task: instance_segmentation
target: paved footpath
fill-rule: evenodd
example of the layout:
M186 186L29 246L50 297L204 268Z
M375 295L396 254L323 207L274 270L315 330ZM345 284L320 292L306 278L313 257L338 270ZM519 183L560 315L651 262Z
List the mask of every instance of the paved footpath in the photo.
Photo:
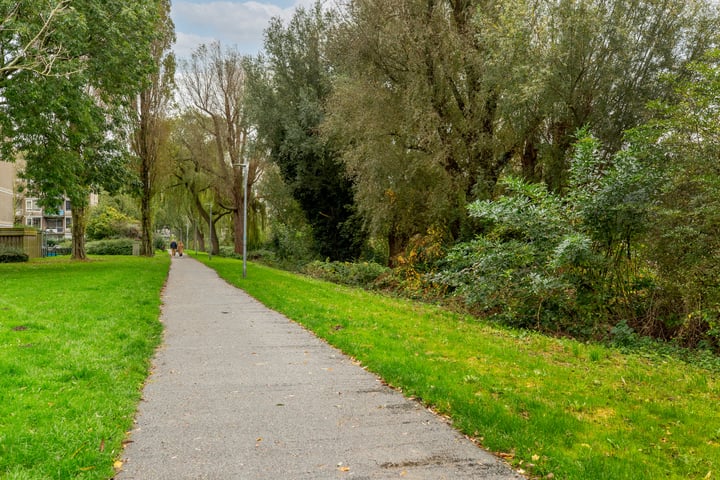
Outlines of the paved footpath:
M504 463L480 449L418 403L404 398L343 354L282 315L268 309L242 291L221 280L214 271L188 257L174 257L165 291L162 318L165 326L164 343L157 352L130 441L122 457L124 464L116 480L355 479L522 479Z

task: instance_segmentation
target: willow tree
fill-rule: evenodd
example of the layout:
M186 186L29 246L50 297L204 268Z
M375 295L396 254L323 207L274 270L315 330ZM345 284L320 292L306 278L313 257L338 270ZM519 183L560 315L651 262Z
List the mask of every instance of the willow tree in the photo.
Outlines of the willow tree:
M717 11L710 0L521 0L479 1L453 0L377 2L369 0L349 1L345 21L331 34L337 79L335 93L328 103L329 119L325 131L343 143L344 161L356 182L358 200L375 233L388 236L388 242L401 248L404 240L433 228L444 228L453 239L470 233L464 206L474 199L494 197L498 178L510 169L521 171L528 180L546 182L553 191L562 192L567 182L568 157L575 130L589 123L610 154L622 146L622 132L647 118L646 102L668 93L660 79L666 72L676 72L712 42L718 27ZM424 191L428 193L427 201L409 208Z
M229 211L233 218L235 253L243 252L244 206L244 184L248 187L247 198L251 199L253 187L262 174L264 157L263 152L255 148L253 132L248 120L246 104L246 60L236 49L230 48L223 49L218 42L207 45L203 45L193 52L191 58L182 64L183 73L179 84L183 105L198 127L203 129L211 140L211 152L209 157L195 160L202 162L202 168L213 177L214 201L219 209ZM216 252L219 247L215 245L212 249Z
M524 0L525 8L515 12L513 23L534 21L536 34L529 39L525 64L540 83L536 96L520 114L532 119L525 134L522 161L524 177L532 180L541 179L554 191L563 192L567 184L569 151L575 132L585 125L590 125L607 150L608 156L622 148L624 131L645 122L649 114L647 104L652 100L666 97L670 92L662 78L667 74L680 72L688 62L695 60L717 39L716 33L720 27L717 7L710 0L556 0L550 1ZM482 29L489 30L496 28L484 21Z
M344 143L344 160L357 183L358 201L375 234L387 236L392 256L400 252L409 238L433 227L443 229L452 237L460 236L466 224L465 206L471 199L491 196L495 183L512 154L516 141L501 114L506 108L508 81L502 74L506 66L490 61L491 50L474 20L478 8L486 8L497 19L499 14L490 8L495 2L401 0L396 2L378 2L355 0L349 4L347 21L334 31L332 53L338 68L338 87L329 103L329 119L325 131Z

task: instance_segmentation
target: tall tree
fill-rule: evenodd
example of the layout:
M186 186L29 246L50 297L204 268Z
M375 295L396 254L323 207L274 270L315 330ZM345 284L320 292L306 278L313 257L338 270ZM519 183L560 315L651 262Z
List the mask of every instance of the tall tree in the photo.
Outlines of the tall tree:
M27 165L25 172L30 189L40 194L46 207L55 207L66 195L73 203L73 258L85 259L84 238L85 218L89 193L103 188L111 191L120 187L125 180L126 150L122 133L129 99L139 92L148 76L156 67L149 49L157 33L154 29L160 11L156 0L147 0L130 4L95 0L77 0L71 8L64 9L63 21L56 24L49 41L63 47L62 74L48 76L33 69L18 71L4 87L3 139L5 150L23 151ZM55 67L62 60L56 58Z
M332 14L323 12L319 2L309 10L299 8L287 26L278 18L273 19L266 32L264 67L256 70L251 97L255 103L254 118L261 141L269 148L271 160L280 168L281 175L303 210L312 228L317 250L321 256L337 260L358 258L365 238L354 203L352 182L346 175L335 146L320 135L320 128L324 115L324 106L331 92L331 66L326 55L327 34L334 20Z
M537 33L527 47L531 68L542 81L542 85L530 107L536 114L526 134L523 162L527 178L541 178L555 191L562 192L568 181L568 152L576 130L586 124L590 125L609 153L621 149L624 131L638 125L648 118L647 102L666 96L669 92L661 78L666 74L680 71L687 62L697 59L717 38L716 33L720 27L717 8L707 0L556 0L549 2L532 2Z
M72 18L73 14L69 0L54 0L52 1L17 2L4 1L0 3L0 89L4 88L18 72L27 71L43 76L63 74L68 71L68 62L72 55L56 32L62 29L63 23Z
M655 163L656 170L663 173L666 181L661 195L656 204L655 215L649 225L650 234L645 240L648 249L646 255L655 271L656 280L661 288L657 310L666 314L665 324L671 328L680 326L678 336L691 345L708 338L714 348L720 347L720 287L717 280L720 273L720 140L720 49L712 49L699 61L691 63L683 73L670 78L674 93L669 100L653 103L654 118L645 125L633 132L635 142L643 146Z
M391 257L398 254L413 235L424 234L433 227L444 229L453 237L461 235L466 224L465 205L471 199L491 196L496 181L510 157L517 141L508 133L511 126L502 119L508 81L501 74L506 65L488 60L493 52L473 18L478 9L498 20L499 15L490 2L401 0L397 2L355 1L350 2L347 21L334 31L332 53L339 67L340 83L329 103L331 121L327 125L331 135L334 130L346 141L343 148L345 162L358 183L358 198L366 215L386 215L374 231L388 236ZM423 195L426 200L412 207ZM386 175L388 169L395 170L393 175Z
M133 100L131 116L133 128L131 147L136 158L134 163L139 179L137 194L140 198L141 214L141 255L152 256L154 252L153 235L152 201L157 191L159 174L163 165L167 168L169 164L168 158L163 162L162 146L167 144L169 129L166 119L167 109L174 91L175 59L170 50L175 38L174 26L170 17L170 0L160 0L159 5L160 11L158 18L157 31L162 32L151 45L152 57L159 66L158 70L150 73L148 86Z
M247 197L251 199L253 187L262 173L264 156L260 150L254 148L254 137L248 119L246 105L246 83L245 60L236 49L223 49L218 42L200 46L183 66L180 90L186 110L194 116L195 124L204 130L212 139L212 153L202 160L205 171L212 175L217 206L232 213L233 219L235 253L243 252L244 206L244 186L247 185Z
M373 231L388 235L389 243L402 247L403 240L438 226L446 227L453 238L468 235L465 206L472 199L493 197L498 178L509 169L518 169L531 181L543 180L555 191L561 192L567 183L568 157L573 133L587 122L593 125L605 148L612 152L622 146L622 132L647 118L646 102L663 94L662 74L677 70L711 43L718 28L718 13L709 0L513 0L491 1L441 0L400 0L393 2L354 0L348 3L346 20L333 33L332 51L339 79L336 91L328 103L330 120L324 128L343 142L343 158L356 181L361 209L370 216ZM432 192L432 201L408 210L407 205L424 192ZM431 189L426 182L429 176L435 180Z

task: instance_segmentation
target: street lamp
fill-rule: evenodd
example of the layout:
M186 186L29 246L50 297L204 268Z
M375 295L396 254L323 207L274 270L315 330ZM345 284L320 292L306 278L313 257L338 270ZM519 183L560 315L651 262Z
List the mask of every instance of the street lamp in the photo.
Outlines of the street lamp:
M213 243L213 232L212 213L213 203L211 202L207 205L209 205L209 243L208 256L208 260L211 260L212 255Z
M249 164L247 162L243 163L232 164L235 167L241 167L243 176L243 278L246 278L247 274L247 181L249 168Z

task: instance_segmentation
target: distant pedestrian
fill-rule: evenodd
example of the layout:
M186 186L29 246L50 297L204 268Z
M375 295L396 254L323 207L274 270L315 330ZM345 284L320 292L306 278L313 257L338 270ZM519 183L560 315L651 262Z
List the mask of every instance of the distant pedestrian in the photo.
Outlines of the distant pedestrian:
M178 246L177 242L173 239L170 244L171 252L171 256L175 257L177 250Z
M180 257L184 256L183 255L184 247L184 243L180 240L177 245L177 249Z

